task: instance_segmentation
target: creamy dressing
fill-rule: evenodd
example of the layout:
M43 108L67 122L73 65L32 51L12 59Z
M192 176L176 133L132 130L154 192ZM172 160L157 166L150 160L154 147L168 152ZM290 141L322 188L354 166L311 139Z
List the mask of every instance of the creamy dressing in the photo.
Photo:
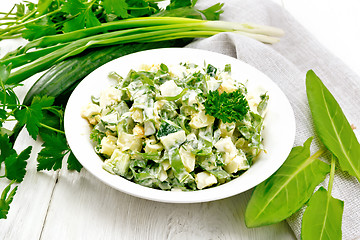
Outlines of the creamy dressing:
M95 151L104 159L103 168L110 173L119 175L144 186L168 190L187 191L203 189L225 183L237 177L250 167L253 159L263 150L261 132L268 96L262 91L247 93L244 85L232 78L228 65L223 70L210 65L201 67L187 62L176 65L167 66L163 64L142 65L136 70L131 70L126 78L119 78L117 84L101 92L98 101L85 105L81 115L88 120L93 129L90 137L96 144ZM224 123L220 120L207 114L204 105L208 92L214 91L230 93L242 89L249 106L249 110L243 119L232 123Z

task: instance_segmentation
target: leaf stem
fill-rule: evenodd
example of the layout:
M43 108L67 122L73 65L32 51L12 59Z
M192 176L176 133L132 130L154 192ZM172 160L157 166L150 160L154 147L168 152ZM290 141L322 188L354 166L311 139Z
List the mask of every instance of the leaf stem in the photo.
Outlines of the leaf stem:
M49 126L45 124L41 123L39 125L50 130L63 134L65 134L65 132L57 129Z
M16 6L16 4L15 4L8 13L5 13L1 12L1 14L5 14L5 18L6 17L10 15L15 15L16 17L16 13L12 13L13 9L14 10Z
M12 13L0 12L0 14L7 15L7 16L10 15L17 15L14 13Z
M325 154L326 148L322 147L324 148L321 148L310 157L312 159L316 159L320 157L324 152Z
M0 80L0 85L3 90L4 94L3 100L4 102L3 106L3 110L6 110L6 103L5 105L6 101L6 95L7 95L5 86L3 81L2 80L1 78Z
M39 17L35 18L25 22L23 22L15 26L10 27L3 29L0 30L0 32L8 32L9 30L18 29L26 25L27 24L35 22L43 18L51 15L61 11L61 9L58 9L54 11L43 15Z
M24 22L34 15L35 15L35 14L37 10L35 9L29 13L20 20L19 22L22 23Z
M331 166L330 175L328 189L328 196L332 196L331 195L333 184L335 172L335 158L333 154L331 156Z

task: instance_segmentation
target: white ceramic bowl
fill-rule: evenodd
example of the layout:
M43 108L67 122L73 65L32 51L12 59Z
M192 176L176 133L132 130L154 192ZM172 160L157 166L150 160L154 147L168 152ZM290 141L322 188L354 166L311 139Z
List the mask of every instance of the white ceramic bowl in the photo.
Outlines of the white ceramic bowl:
M222 54L201 50L185 48L164 48L135 53L116 59L100 67L87 76L77 87L73 92L68 102L65 112L65 131L67 140L74 154L84 168L106 184L125 193L142 198L156 201L172 203L190 203L211 201L226 198L241 193L254 187L269 177L282 165L293 146L295 135L295 119L290 103L284 94L274 82L261 72L253 67L239 60ZM168 65L181 63L179 62L189 62L201 65L209 63L221 69L227 64L231 64L232 78L245 83L248 79L247 87L249 91L260 88L268 92L270 98L269 100L267 114L264 121L263 144L267 153L261 153L248 170L236 179L222 185L211 188L189 192L175 192L153 189L139 185L119 176L111 174L101 168L102 161L94 150L94 146L89 137L91 129L87 121L80 116L81 108L91 101L91 96L99 96L101 90L115 83L107 77L109 72L114 71L125 77L130 69L138 68L142 64L158 64L163 63Z

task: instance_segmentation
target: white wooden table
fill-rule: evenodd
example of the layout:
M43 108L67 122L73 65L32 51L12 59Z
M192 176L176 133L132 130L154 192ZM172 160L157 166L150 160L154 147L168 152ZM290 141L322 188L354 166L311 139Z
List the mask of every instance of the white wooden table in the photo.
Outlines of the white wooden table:
M17 192L6 220L0 220L0 239L18 240L27 239L138 239L240 239L296 239L286 222L254 229L247 229L244 223L244 213L251 191L226 199L207 203L193 204L165 204L136 198L112 189L96 179L84 169L80 173L70 172L65 169L59 171L41 172L36 172L36 153L41 149L41 141L35 141L30 138L25 131L22 131L16 144L16 149L21 150L29 145L33 145L33 153L28 162L27 173ZM7 10L16 2L6 0L1 3L0 10ZM6 52L17 43L7 41L0 44ZM4 189L8 183L3 178L0 182L0 189ZM293 3L289 0L290 11ZM25 95L21 91L18 95ZM36 79L36 75L31 81Z

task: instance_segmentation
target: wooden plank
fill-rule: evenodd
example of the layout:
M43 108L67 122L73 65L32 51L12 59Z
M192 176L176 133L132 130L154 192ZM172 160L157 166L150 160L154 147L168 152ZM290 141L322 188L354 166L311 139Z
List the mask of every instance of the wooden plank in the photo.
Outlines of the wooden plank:
M169 204L140 199L120 192L107 186L98 180L85 170L81 170L81 174L71 173L66 170L62 170L54 192L42 234L41 239L143 239L295 239L291 230L285 222L265 227L253 229L247 229L244 223L244 212L250 195L250 191L227 199L207 203L191 204Z

